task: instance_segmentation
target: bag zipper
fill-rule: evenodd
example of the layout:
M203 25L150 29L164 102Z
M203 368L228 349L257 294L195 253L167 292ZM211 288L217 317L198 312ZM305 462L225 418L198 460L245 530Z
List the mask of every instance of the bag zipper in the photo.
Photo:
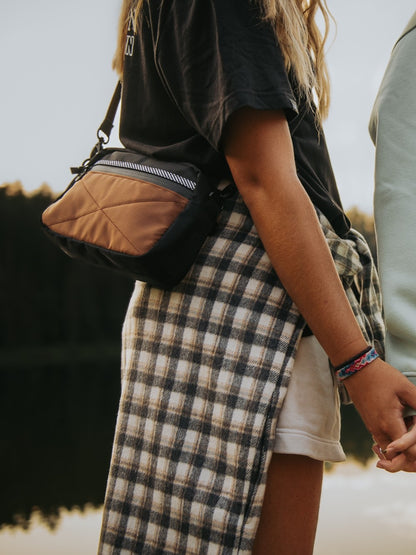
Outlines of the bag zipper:
M155 167L142 164L125 161L115 160L101 159L94 164L95 169L96 168L101 165L120 168L129 170L138 171L166 179L181 185L189 190L194 191L196 188L197 182L179 175L170 171Z

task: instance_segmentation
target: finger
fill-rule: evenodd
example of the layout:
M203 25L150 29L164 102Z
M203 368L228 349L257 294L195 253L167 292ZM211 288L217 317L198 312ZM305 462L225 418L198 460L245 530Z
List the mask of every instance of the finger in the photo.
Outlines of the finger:
M382 449L380 445L376 444L372 445L372 450L380 460L390 460L399 454L393 451L388 452L387 449Z
M407 450L416 444L416 426L414 426L400 438L390 443L387 447L387 453L396 453Z
M401 413L398 411L395 413L391 414L389 419L384 421L384 423L380 422L379 429L373 431L373 437L376 443L382 448L386 448L390 444L402 438L408 431Z
M407 460L404 454L400 454L390 461L386 460L379 460L376 466L381 469L385 470L391 473L395 473L399 471L412 472L416 472L416 462Z
M406 470L408 463L405 456L401 453L395 457L391 460L379 460L376 465L379 468L387 471L391 473L395 473L402 470Z
M389 424L390 431L388 432L384 429L382 433L373 434L373 438L375 442L381 449L381 453L386 459L390 460L403 451L406 451L406 456L408 460L413 461L416 457L416 426L409 430L409 429L401 415L396 419L392 419ZM375 454L379 456L379 452Z
M379 459L384 460L386 457L384 451L378 444L374 444L372 447L372 450L376 455Z

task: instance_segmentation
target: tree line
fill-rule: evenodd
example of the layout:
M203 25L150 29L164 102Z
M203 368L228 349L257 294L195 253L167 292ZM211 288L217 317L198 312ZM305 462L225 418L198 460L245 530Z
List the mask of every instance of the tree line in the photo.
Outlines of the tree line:
M41 228L40 221L41 213L55 197L46 185L31 194L25 192L20 182L0 186L0 350L21 352L26 349L71 345L115 342L119 341L123 318L133 285L132 281L109 271L105 272L70 259L47 239Z

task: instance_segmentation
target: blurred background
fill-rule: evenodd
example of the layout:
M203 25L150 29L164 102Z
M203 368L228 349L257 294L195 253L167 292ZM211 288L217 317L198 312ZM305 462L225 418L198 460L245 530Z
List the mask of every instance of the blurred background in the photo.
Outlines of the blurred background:
M0 115L0 449L0 473L2 480L0 503L0 554L95 554L120 386L119 366L121 325L133 285L132 281L76 263L65 256L44 238L39 227L39 215L52 198L66 187L70 179L69 166L79 164L90 151L117 79L110 66L115 42L119 0L74 0L67 4L46 0L2 0L0 8ZM338 24L328 42L328 58L332 84L332 110L325 129L342 200L355 226L365 234L374 250L375 242L372 220L373 148L367 132L368 117L393 44L415 9L413 1L331 0L327 2ZM349 462L327 469L316 549L317 555L342 554L413 554L416 537L416 489L413 475L391 476L374 469L370 439L352 407L343 408L343 443ZM118 144L115 129L113 144Z

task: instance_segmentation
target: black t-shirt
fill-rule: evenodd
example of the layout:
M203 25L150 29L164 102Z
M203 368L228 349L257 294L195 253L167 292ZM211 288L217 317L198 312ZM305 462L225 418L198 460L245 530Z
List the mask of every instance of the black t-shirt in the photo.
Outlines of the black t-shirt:
M192 162L206 173L223 178L231 175L221 148L221 138L224 127L230 115L243 106L266 110L282 109L286 113L293 141L298 176L313 203L326 215L339 235L345 234L350 225L343 212L323 133L316 128L314 114L296 93L296 88L285 70L283 57L273 29L262 19L255 3L249 0L149 0L144 2L143 16L135 35L131 24L127 38L120 129L120 139L125 146L161 159Z

